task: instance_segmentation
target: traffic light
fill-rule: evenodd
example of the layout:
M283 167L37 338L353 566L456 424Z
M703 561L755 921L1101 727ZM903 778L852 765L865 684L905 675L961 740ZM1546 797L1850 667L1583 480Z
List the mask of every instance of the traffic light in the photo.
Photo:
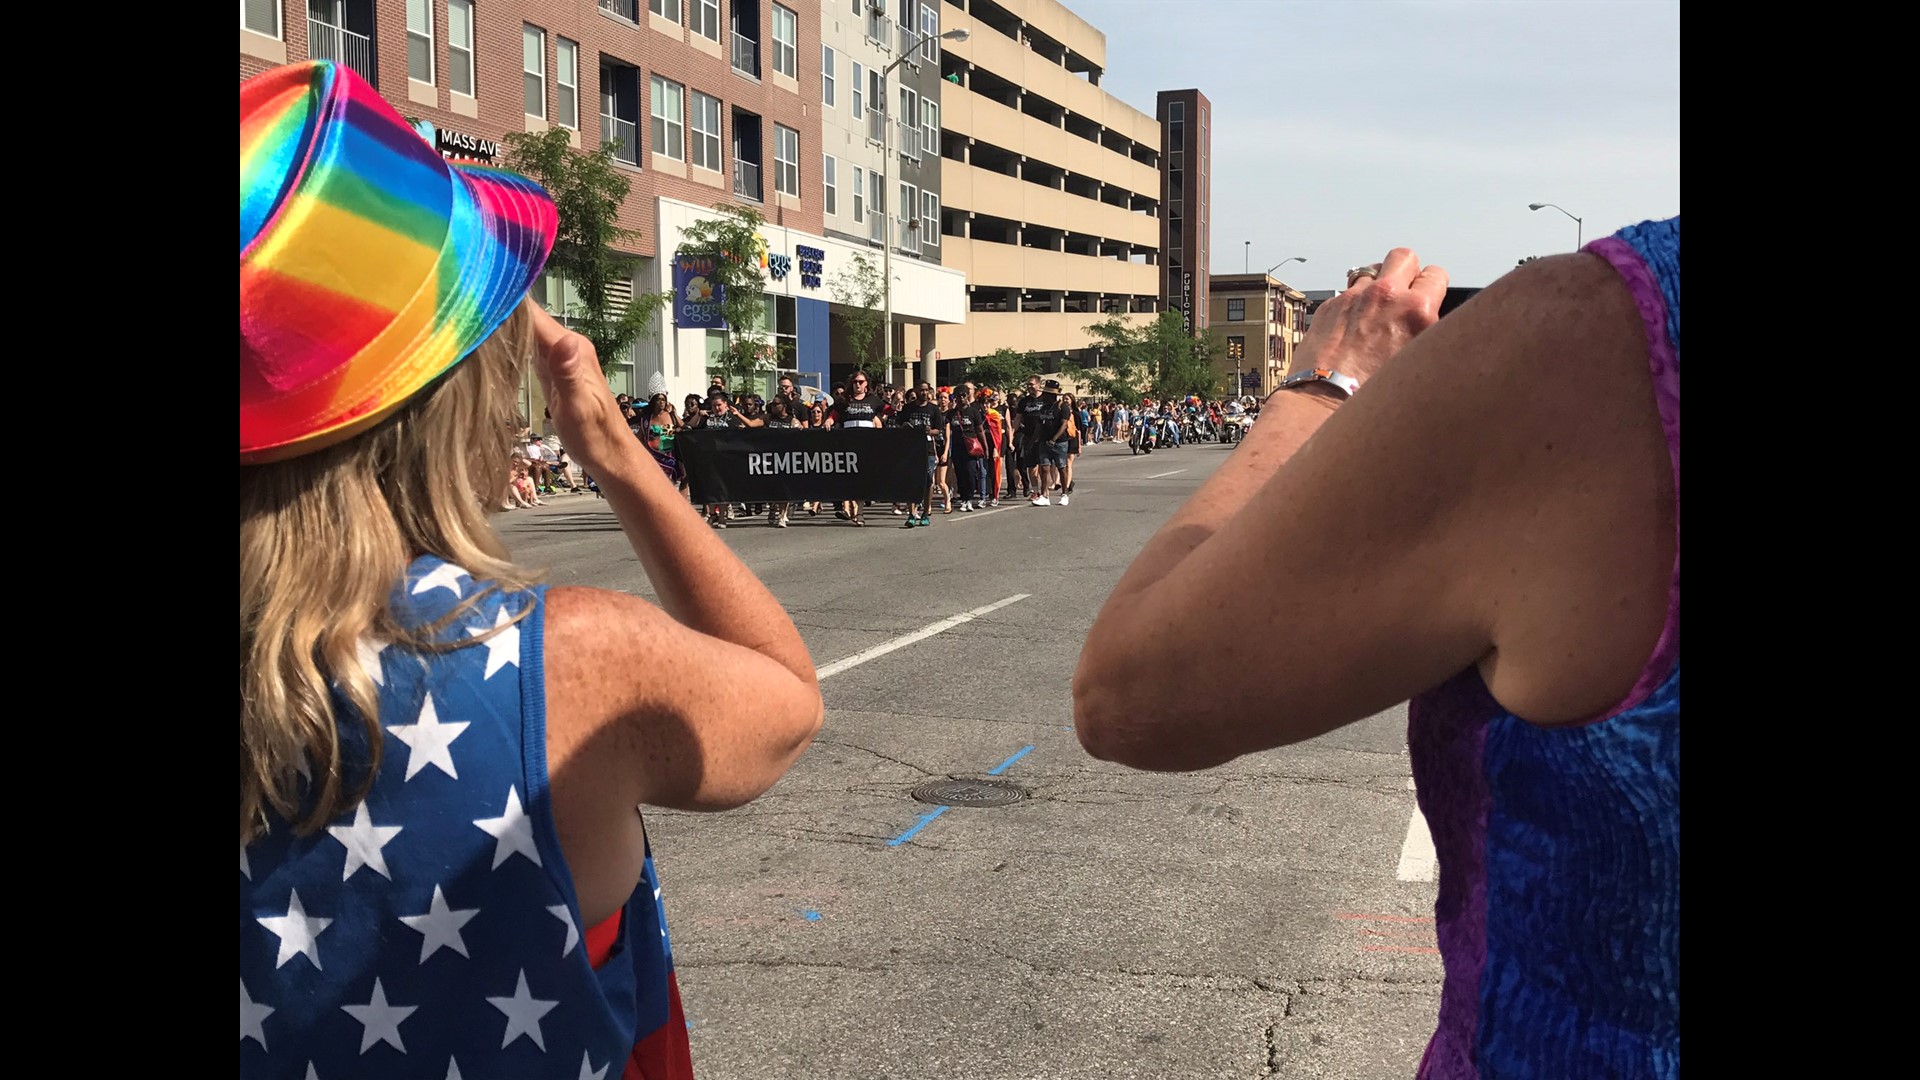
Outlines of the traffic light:
M1228 358L1237 360L1243 358L1243 341L1236 339L1228 341Z

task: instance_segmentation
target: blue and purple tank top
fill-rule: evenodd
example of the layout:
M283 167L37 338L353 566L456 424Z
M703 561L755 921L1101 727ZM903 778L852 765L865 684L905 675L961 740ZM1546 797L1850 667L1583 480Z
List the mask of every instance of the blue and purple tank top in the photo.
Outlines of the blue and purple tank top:
M1628 227L1583 249L1608 261L1625 281L1643 317L1656 401L1671 455L1675 498L1676 545L1667 618L1653 654L1625 702L1590 723L1556 728L1535 727L1500 707L1473 668L1412 702L1408 738L1420 805L1433 836L1441 870L1435 920L1446 970L1438 1026L1418 1071L1419 1080L1585 1080L1672 1080L1679 1075L1679 730L1680 713L1678 499L1679 488L1680 222L1677 218Z

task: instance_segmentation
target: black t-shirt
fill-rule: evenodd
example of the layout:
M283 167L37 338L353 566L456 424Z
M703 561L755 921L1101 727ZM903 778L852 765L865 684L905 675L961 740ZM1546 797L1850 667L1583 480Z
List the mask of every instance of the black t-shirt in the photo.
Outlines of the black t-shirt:
M1050 440L1054 436L1059 425L1058 404L1058 395L1050 392L1044 392L1040 394L1023 397L1019 405L1020 425L1019 437L1023 442L1036 443Z
M897 422L899 426L918 430L932 439L934 429L942 424L942 415L937 405L932 403L922 404L907 404L897 415Z
M712 414L705 416L701 426L708 428L732 428L744 426L744 422L738 414L731 411L724 415Z
M978 403L965 406L955 406L947 415L954 444L953 451L956 456L969 457L965 441L969 436L979 439L984 450L988 435L983 408Z
M877 396L870 394L864 398L858 399L850 397L835 407L836 425L844 426L850 423L865 422L877 427L881 420L881 402Z
M764 426L768 428L793 428L797 426L791 419L779 420L770 418L765 421Z

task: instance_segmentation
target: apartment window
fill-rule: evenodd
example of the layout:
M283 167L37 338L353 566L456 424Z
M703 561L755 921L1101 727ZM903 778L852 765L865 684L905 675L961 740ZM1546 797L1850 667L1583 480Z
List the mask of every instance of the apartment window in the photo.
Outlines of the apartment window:
M545 118L545 31L536 27L523 24L523 61L525 114L536 117Z
M940 136L939 104L931 100L922 99L923 121L923 130L927 154L939 156Z
M578 104L578 43L559 37L556 43L556 87L557 123L566 128L579 129Z
M1168 108L1167 118L1169 122L1179 123L1184 121L1184 102L1180 101L1174 101L1169 103Z
M653 14L678 24L681 18L681 7L680 0L649 0L649 9Z
M721 172L721 108L719 99L694 90L691 96L692 157L694 166Z
M637 0L599 0L598 6L602 10L615 15L629 22L637 22Z
M928 4L920 7L920 28L922 33L926 35L926 41L921 47L922 58L937 64L940 58L939 33L939 14L936 6Z
M638 122L647 109L641 102L643 87L638 68L602 53L599 71L602 142L614 145L613 155L616 160L638 166L641 160Z
M242 0L240 11L241 28L278 39L282 37L280 21L280 0Z
M799 154L799 134L797 130L776 124L776 192L795 197L800 197Z
M863 172L859 166L853 166L852 170L853 204L852 216L854 222L858 224L864 222L864 205Z
M720 12L718 0L693 0L690 25L693 32L717 43L720 39Z
M915 91L900 87L900 109L901 125L900 152L902 156L917 161L921 155L921 127L914 121L920 117L919 98Z
M828 215L837 215L836 162L833 157L823 155L824 212Z
M865 74L865 67L856 61L853 65L852 84L852 115L855 120L863 118L865 110L864 96Z
M1227 320L1231 322L1245 321L1245 299L1229 299L1228 304Z
M897 204L899 208L898 219L900 223L899 247L912 251L915 247L913 241L918 221L914 216L916 208L920 206L917 188L913 185L903 182L898 185L899 200Z
M656 75L651 78L651 103L653 152L677 160L685 160L684 108L686 91L682 85Z
M921 243L930 246L938 246L941 232L941 213L939 196L932 192L922 192L923 204L921 235Z
M822 44L823 102L825 106L831 107L835 105L836 90L835 75L836 59L833 50Z
M449 81L451 92L474 97L473 28L472 24L473 0L448 0L450 70Z
M407 46L408 74L410 79L428 83L432 83L434 74L433 63L433 6L431 0L407 0Z
M774 42L773 68L776 72L797 79L797 14L775 3L772 8L772 35Z

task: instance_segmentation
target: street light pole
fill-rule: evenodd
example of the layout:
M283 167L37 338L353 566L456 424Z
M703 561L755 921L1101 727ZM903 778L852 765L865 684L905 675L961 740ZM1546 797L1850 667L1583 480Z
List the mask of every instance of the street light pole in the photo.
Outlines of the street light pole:
M1298 261L1303 263L1307 261L1304 257L1291 257L1275 264L1266 271L1266 275L1270 275L1281 266L1291 262Z
M1243 251L1243 273L1250 273L1250 241L1245 241Z
M1534 203L1529 205L1529 210L1536 211L1545 207L1550 207L1557 210L1572 219L1576 221L1576 251L1581 249L1583 238L1583 220L1579 217L1559 206L1551 203Z
M891 205L896 194L891 176L891 131L894 121L889 79L894 69L909 59L933 34L924 31L901 51L900 55L883 69L880 84L882 113L883 143L881 192L883 207ZM894 323L891 299L892 277L891 273L892 223L890 214L883 210L883 276L884 334L883 345L886 363L886 382L892 383L892 356ZM942 40L965 41L971 35L967 29L954 29L938 35ZM923 381L932 382L925 369L932 359L922 352L921 363Z

